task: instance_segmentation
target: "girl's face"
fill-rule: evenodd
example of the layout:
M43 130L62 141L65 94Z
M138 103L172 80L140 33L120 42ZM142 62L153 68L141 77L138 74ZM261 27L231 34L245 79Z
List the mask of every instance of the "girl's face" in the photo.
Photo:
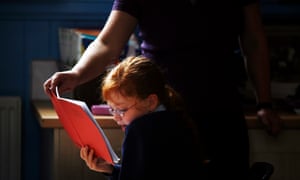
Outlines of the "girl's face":
M118 125L120 125L123 131L124 131L127 125L128 125L135 119L152 111L152 108L151 101L148 100L151 98L147 98L142 100L138 99L135 97L125 97L121 95L122 94L115 92L111 92L109 100L107 100L107 104L111 107L110 111Z

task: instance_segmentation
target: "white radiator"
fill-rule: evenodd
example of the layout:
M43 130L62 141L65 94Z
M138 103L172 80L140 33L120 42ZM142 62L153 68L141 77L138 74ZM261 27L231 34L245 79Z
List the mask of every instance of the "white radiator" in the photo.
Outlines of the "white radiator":
M0 169L0 180L21 180L21 97L0 97L0 162L1 164Z

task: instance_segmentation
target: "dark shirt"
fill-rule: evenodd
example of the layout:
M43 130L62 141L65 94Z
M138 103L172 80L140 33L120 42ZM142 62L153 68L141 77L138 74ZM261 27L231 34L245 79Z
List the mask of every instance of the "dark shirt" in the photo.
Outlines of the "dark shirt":
M235 109L238 100L236 80L240 74L236 74L236 72L244 69L235 69L236 57L234 53L238 45L238 36L242 30L243 24L243 13L242 11L244 6L257 1L258 0L217 0L211 1L187 0L114 0L113 9L124 11L132 15L138 19L139 30L142 41L141 46L142 54L156 61L163 67L172 86L184 96L189 103L201 105L207 109L216 108L228 108ZM220 106L215 106L217 101Z
M176 179L179 177L186 177L188 180L190 176L196 179L201 179L202 173L200 173L201 161L197 157L199 153L196 148L194 139L193 132L181 117L181 116L175 113L167 111L160 111L158 112L154 112L141 117L133 121L125 130L125 135L122 147L122 156L121 165L116 165L112 175L111 179L128 180L146 180L161 179L161 177L165 177L167 179Z

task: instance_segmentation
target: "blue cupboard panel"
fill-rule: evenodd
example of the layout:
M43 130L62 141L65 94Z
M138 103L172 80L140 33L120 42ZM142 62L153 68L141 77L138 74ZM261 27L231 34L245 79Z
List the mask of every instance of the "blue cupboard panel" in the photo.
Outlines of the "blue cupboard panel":
M27 62L29 62L33 59L42 59L50 56L50 54L49 50L51 45L50 44L50 30L49 32L50 23L46 21L27 21L25 27L25 40L24 45L25 53L25 57L24 57Z
M98 0L100 1L91 3L78 2L74 3L66 2L60 3L62 2L40 3L1 3L0 10L0 19L25 19L23 20L30 19L28 20L39 19L48 21L51 20L97 20L102 19L107 17L111 9L112 1L104 1Z
M1 29L0 38L1 39L0 48L1 55L0 62L1 60L0 71L0 95L20 95L22 91L20 87L25 80L23 75L24 71L23 66L24 66L22 58L24 57L25 51L23 47L24 39L24 23L19 21L10 21L0 20Z

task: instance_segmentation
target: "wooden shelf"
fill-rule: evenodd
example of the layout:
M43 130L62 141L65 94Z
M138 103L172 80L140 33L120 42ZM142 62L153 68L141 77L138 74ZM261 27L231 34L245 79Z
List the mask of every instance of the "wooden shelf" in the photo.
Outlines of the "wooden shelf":
M32 103L35 111L38 118L39 123L42 128L63 128L53 107L50 101L42 100L33 100ZM120 128L117 124L113 119L113 116L101 116L95 115L94 117L103 129L110 128Z
M32 102L38 118L39 123L42 128L63 128L53 107L50 101L42 100L35 100ZM300 127L300 115L294 113L282 111L277 112L283 120L283 124L284 128L293 129L299 129ZM248 110L250 111L246 111L246 116L245 116L249 129L263 128L263 127L262 123L258 120L256 114L254 110ZM117 124L113 119L113 116L95 116L95 118L102 128L120 128Z

